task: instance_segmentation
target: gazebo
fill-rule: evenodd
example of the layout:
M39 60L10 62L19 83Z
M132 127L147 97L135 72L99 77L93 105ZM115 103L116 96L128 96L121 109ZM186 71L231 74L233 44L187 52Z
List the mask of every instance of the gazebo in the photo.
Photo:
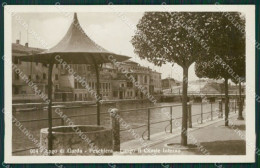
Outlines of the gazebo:
M52 150L52 73L53 65L61 63L55 58L58 54L60 58L68 64L90 64L94 65L96 74L97 85L96 90L98 96L100 96L99 72L99 65L111 62L108 56L112 56L116 61L121 62L129 59L131 57L116 54L105 49L97 44L92 40L87 35L83 30L79 23L76 12L74 13L73 21L68 30L66 34L60 42L52 48L43 52L38 54L34 54L23 56L19 56L19 60L27 62L37 62L41 63L48 64L48 99L51 101L48 105L48 131L49 129L48 138L48 150ZM97 106L97 125L100 125L100 99L96 100Z

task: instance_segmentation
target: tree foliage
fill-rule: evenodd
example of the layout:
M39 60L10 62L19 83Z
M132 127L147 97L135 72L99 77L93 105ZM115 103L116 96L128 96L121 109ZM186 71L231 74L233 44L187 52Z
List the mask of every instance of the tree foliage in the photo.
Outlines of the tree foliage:
M232 83L233 81L236 85L237 84L240 82L246 82L246 73L245 75L246 71L246 66L245 55L241 55L234 63L232 67L234 71L234 75L231 76Z
M216 79L226 78L229 79L233 79L239 76L245 76L245 35L244 31L245 27L245 20L241 13L235 12L231 12L226 16L220 13L214 14L214 22L211 23L210 27L211 31L209 41L208 39L208 44L210 47L210 57L205 55L201 57L196 61L195 70L197 77L204 77Z
M189 12L146 12L137 25L137 30L134 36L131 41L135 49L134 51L140 58L145 59L159 66L167 62L176 63L182 67L188 67L200 56L205 56L209 55L209 48L206 44L207 42L205 37L206 37L210 30L208 28L211 22L213 22L213 14L211 13L195 12L197 13Z

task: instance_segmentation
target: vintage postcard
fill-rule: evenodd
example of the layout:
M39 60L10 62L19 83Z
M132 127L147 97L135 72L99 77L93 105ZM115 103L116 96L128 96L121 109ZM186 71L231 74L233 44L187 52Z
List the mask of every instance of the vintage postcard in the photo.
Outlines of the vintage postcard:
M260 49L260 44L255 41L255 7L251 5L222 5L218 3L213 5L171 5L133 6L108 4L99 6L71 6L58 3L51 5L10 5L6 3L4 9L5 54L2 58L5 66L5 107L2 111L5 116L5 163L111 163L148 163L166 163L162 166L167 167L167 163L222 163L255 162L255 153L259 154L259 150L255 146L255 101L260 101L259 96L255 94L255 49Z

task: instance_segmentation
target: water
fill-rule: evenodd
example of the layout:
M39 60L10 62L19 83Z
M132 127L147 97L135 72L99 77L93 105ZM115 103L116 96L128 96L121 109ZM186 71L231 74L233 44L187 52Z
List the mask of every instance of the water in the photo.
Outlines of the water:
M122 117L121 128L120 136L121 143L128 141L133 139L142 137L147 138L147 124L148 114L147 109L143 110L139 110L127 112L123 112L119 115ZM85 107L70 109L61 109L62 113L66 115L71 119L75 125L96 125L96 115L73 117L69 117L70 116L74 116L90 114L96 114L96 106L88 106L90 107ZM169 133L169 120L170 108L166 107L162 108L151 109L150 115L151 123L150 129L152 135L159 132L164 132L166 126ZM122 110L127 110L145 108L153 106L164 106L177 105L172 108L172 117L175 118L181 123L182 109L180 103L158 103L155 105L148 103L129 103L127 104L122 104L118 107ZM19 130L17 126L13 125L13 135L12 139L13 151L35 147L35 145L32 141L32 136L30 137L25 136L23 132ZM48 128L48 120L43 121L21 122L23 126L22 129L25 128L32 134L35 139L40 140L40 128ZM38 111L22 112L17 112L13 115L20 121L40 119L47 119L48 114L47 110L36 110ZM104 105L101 109L101 113L105 113L107 114L101 114L101 125L107 127L111 127L110 121L110 117L108 113L106 113L113 105ZM192 115L194 115L192 118L193 123L200 121L201 104L192 104ZM203 115L203 119L210 118L211 104L203 104L203 113L208 113ZM61 119L53 119L53 126L61 126ZM213 110L217 108L219 104L215 103L211 106ZM53 109L53 117L57 117L59 116L55 113L55 109ZM173 129L177 126L173 124ZM217 114L213 112L213 115L216 116ZM65 120L65 125L69 125L68 124ZM139 126L141 128L134 129ZM127 123L127 127L125 123ZM146 125L142 127L142 125ZM130 131L130 129L134 131Z

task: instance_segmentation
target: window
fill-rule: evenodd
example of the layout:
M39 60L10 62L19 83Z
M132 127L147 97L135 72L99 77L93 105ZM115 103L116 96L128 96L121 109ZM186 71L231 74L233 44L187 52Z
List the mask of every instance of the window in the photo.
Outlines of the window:
M129 88L133 87L133 83L131 82L127 82L127 87L131 87Z
M118 97L118 92L117 91L113 91L113 97Z
M144 83L147 83L147 76L144 76Z
M74 88L77 89L77 82L75 80L74 84Z
M14 87L14 94L19 94L19 88L18 87Z
M44 72L43 74L43 78L45 81L46 77L46 74Z
M38 66L38 62L34 63L37 65L35 66Z
M29 80L31 80L31 75L28 76Z
M55 80L58 80L58 74L55 74Z
M83 98L81 92L79 95L79 100L83 100L81 99Z
M15 79L18 80L19 80L19 74L15 74Z
M13 61L14 64L18 64L18 59L16 58L14 58Z
M36 76L36 80L39 80L40 79L38 73Z
M55 87L56 91L59 87L59 85L56 85Z

